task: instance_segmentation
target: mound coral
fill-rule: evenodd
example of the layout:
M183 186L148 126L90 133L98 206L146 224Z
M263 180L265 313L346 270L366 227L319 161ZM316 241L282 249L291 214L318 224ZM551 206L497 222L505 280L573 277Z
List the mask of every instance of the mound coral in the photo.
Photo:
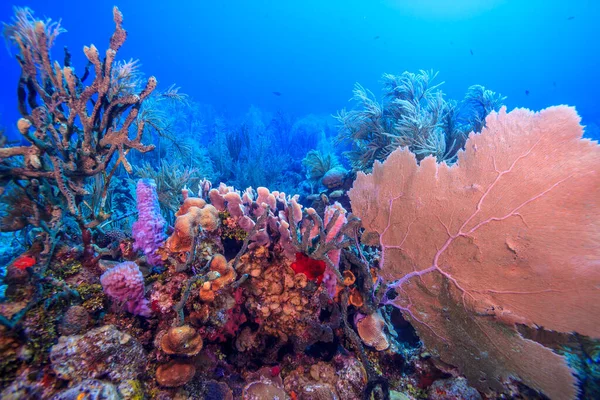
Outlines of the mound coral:
M142 373L146 360L146 355L141 344L129 334L120 331L110 324L89 331L83 335L67 336L61 336L57 344L52 347L50 355L53 371L62 379L77 381L86 378L96 378L107 377L114 382L118 382L137 378Z
M408 149L397 149L382 163L375 163L372 174L359 173L353 189L349 193L353 210L362 218L365 229L378 237L381 248L382 275L398 295L386 301L398 307L413 324L422 340L447 363L460 367L472 385L484 392L507 390L505 384L515 378L555 399L571 399L577 396L576 380L564 358L538 343L523 337L516 328L516 323L562 332L574 332L600 338L600 223L600 147L594 142L583 140L579 118L572 108L558 106L535 113L520 108L507 114L505 109L486 117L486 126L480 135L472 134L452 168L429 157L417 164L415 156Z
M379 351L386 350L390 345L384 330L385 322L380 312L378 311L367 316L359 314L356 314L355 321L358 333L364 344L373 347Z
M161 349L167 354L174 355L193 356L199 353L203 346L203 341L194 328L187 325L177 327L171 327L161 339Z
M156 371L156 379L159 385L166 387L176 387L181 386L189 382L194 376L196 372L196 369L193 364L178 360L173 360L165 364L159 366Z
M245 305L261 324L261 330L275 336L292 336L303 335L307 333L311 324L320 324L318 320L318 305L312 301L312 293L305 289L308 283L307 276L303 273L295 274L285 261L275 262L266 258L266 252L259 250L242 255L240 273L247 273L250 277L249 281L251 285Z
M156 183L151 179L140 179L137 184L136 190L137 198L138 220L132 225L132 233L134 240L134 250L142 250L146 256L148 263L153 266L162 265L162 258L156 254L156 251L166 238L165 229L166 222L161 214L156 189Z

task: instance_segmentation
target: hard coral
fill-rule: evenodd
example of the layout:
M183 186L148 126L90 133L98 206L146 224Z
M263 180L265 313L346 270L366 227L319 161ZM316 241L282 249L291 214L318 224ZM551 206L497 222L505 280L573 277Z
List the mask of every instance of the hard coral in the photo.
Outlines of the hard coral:
M82 306L71 306L66 312L63 316L62 320L58 328L61 335L69 335L80 334L87 328L90 323L90 318L88 310Z
M311 323L318 323L318 305L315 300L312 292L303 289L308 285L306 274L295 274L286 261L282 260L273 260L266 258L267 254L259 250L242 255L240 273L248 273L250 277L250 284L246 292L247 296L246 306L260 323L262 332L276 336L294 336L306 334Z
M52 400L83 400L117 399L121 398L115 386L109 382L106 382L95 379L87 379L80 382L74 386L59 393ZM84 393L84 397L80 396Z
M429 387L427 395L429 400L444 400L448 398L466 400L481 400L482 398L478 391L469 386L464 378L451 378L447 379L437 380Z
M188 325L170 328L161 340L161 347L164 352L171 355L193 356L199 353L203 346L203 340L195 329Z
M276 400L274 399L284 400L289 399L284 389L273 382L267 379L262 379L262 380L249 383L243 390L242 399L245 400Z
M383 164L376 163L370 175L359 173L350 195L353 209L362 219L366 230L380 236L382 275L399 294L386 302L397 306L413 324L426 346L438 353L443 361L461 368L471 384L484 393L507 391L506 383L516 378L552 398L567 399L576 397L576 380L564 358L538 343L524 338L516 329L516 323L563 332L576 332L596 338L600 337L600 270L596 261L600 258L600 229L597 217L600 213L600 145L582 138L580 119L572 108L558 106L535 113L524 109L490 114L481 135L471 135L453 167L436 163L433 157L426 158L418 165L413 154L406 150L395 150Z
M196 372L195 366L189 363L177 360L173 360L165 364L159 366L156 371L156 380L159 385L166 387L177 387L182 386L191 381Z
M367 383L367 374L361 362L352 356L348 356L336 355L331 362L320 361L308 366L299 366L287 374L284 380L284 387L288 393L294 393L298 399L330 399L357 400L363 398L363 392Z
M53 369L57 376L63 379L76 381L81 379L106 377L116 382L137 378L144 368L146 361L146 355L140 343L130 335L119 331L112 324L91 330L84 335L66 336L60 337L58 343L51 348L50 359Z
M379 311L366 316L357 314L355 321L358 333L364 344L373 347L378 351L386 350L390 345L384 330L385 322Z

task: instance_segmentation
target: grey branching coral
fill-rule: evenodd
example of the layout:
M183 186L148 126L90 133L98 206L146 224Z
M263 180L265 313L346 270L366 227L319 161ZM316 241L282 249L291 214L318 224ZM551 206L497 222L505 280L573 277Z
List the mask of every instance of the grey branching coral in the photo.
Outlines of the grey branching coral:
M116 54L126 39L126 32L122 26L123 16L115 6L113 13L116 28L111 38L109 47L102 57L94 45L83 47L89 63L81 77L76 75L71 63L71 55L66 49L63 68L57 61L51 60L50 50L58 34L63 32L59 24L36 19L29 9L16 8L13 23L4 25L5 38L20 49L17 58L22 70L18 86L18 107L22 117L18 122L18 130L29 145L0 148L0 180L43 180L60 189L68 209L73 215L80 216L79 199L85 194L84 185L86 178L105 172L114 156L118 157L106 179L105 187L118 164L124 166L128 171L132 169L125 156L133 149L143 152L151 151L155 146L141 144L145 121L137 117L142 103L156 88L157 80L150 76L145 86L138 94L134 94L135 83L126 79L137 79L134 69L128 75L121 64L115 63ZM94 79L88 86L83 85L91 74L92 66ZM135 130L131 139L130 130Z

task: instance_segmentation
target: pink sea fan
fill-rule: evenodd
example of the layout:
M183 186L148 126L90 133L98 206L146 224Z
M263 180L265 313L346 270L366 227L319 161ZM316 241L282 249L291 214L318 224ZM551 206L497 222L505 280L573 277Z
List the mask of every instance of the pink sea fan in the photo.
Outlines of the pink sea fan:
M564 357L521 334L520 325L567 333L573 332L600 339L600 240L600 145L582 137L581 120L573 108L558 105L536 113L521 108L508 113L505 108L488 116L482 134L471 134L455 165L437 164L435 157L427 157L419 163L409 149L397 149L382 163L376 162L370 175L359 172L349 195L353 211L362 221L367 235L378 239L381 248L380 275L396 292L396 296L382 302L396 306L413 325L426 347L435 351L444 363L458 366L473 386L485 393L509 391L508 382L517 379L553 399L574 399L578 397L576 378Z
M108 270L101 276L100 280L105 293L114 300L123 303L126 310L132 314L149 317L151 313L148 302L144 297L144 278L137 264L133 262L125 261Z
M165 231L166 222L160 212L160 207L158 201L158 196L156 190L156 182L152 179L140 179L137 184L136 192L137 198L138 220L132 225L132 232L134 240L134 250L142 250L146 256L148 263L153 266L162 265L161 257L156 254L156 250L162 245L166 238Z

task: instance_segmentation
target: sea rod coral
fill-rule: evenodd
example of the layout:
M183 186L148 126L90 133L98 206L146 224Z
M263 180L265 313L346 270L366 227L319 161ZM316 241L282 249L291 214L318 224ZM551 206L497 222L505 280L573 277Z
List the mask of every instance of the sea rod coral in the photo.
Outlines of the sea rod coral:
M505 109L490 115L481 134L471 134L455 165L437 164L433 157L424 158L418 166L414 155L407 149L397 149L382 163L375 163L372 174L359 173L350 195L354 212L362 218L365 230L377 234L381 248L382 275L397 294L386 301L399 308L413 324L427 347L435 351L443 361L459 367L473 385L483 392L505 392L511 379L517 379L555 399L573 399L577 395L576 379L564 358L538 343L523 336L516 328L520 325L568 333L575 332L595 338L600 337L600 223L600 145L583 139L579 118L572 108L558 106L536 113L521 108L507 114Z
M116 77L112 70L119 67L115 63L117 53L128 36L122 26L123 16L116 6L112 11L116 28L110 39L110 45L103 56L94 45L84 47L84 52L89 62L82 76L77 76L71 62L71 55L65 48L64 67L51 59L50 52L57 36L63 31L58 24L36 19L28 8L16 8L13 24L4 24L4 35L8 42L17 46L19 50L17 58L22 71L18 86L18 109L22 116L16 126L28 145L0 147L0 181L18 180L30 183L26 194L34 199L35 204L44 204L45 198L36 189L40 182L59 188L64 204L57 205L69 210L72 215L81 217L80 204L85 193L84 185L87 178L106 172L104 187L108 188L109 181L118 166L122 165L130 172L132 168L126 158L131 149L146 152L153 149L154 145L145 145L141 142L145 127L145 120L138 117L140 107L157 86L157 80L152 76L138 94L134 93L132 84L123 86L122 77ZM90 220L107 218L102 213L90 216ZM92 74L94 78L86 87L84 83ZM116 164L110 164L114 155L118 155ZM37 217L42 214L42 210L36 210ZM136 130L132 139L130 130ZM103 200L107 196L104 189Z

